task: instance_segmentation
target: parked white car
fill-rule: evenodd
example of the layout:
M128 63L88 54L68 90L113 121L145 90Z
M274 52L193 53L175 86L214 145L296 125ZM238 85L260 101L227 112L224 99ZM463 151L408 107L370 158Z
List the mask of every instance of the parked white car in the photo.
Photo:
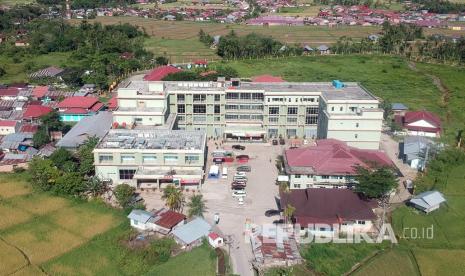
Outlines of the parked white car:
M235 176L244 176L245 177L246 176L246 172L239 171L235 173Z
M244 203L244 197L239 197L238 199L238 203L239 205L243 205Z
M247 181L247 177L243 176L234 176L233 179L233 181Z
M246 195L246 191L244 190L233 190L232 195L234 197L245 197Z

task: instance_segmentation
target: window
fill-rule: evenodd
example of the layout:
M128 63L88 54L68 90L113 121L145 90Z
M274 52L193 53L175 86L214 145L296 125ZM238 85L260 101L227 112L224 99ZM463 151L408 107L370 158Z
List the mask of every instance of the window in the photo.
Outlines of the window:
M341 111L343 111L343 107L342 106L338 109Z
M331 107L331 111L334 111L334 107Z
M271 137L277 137L278 135L278 129L268 129L268 136Z
M263 119L263 115L250 115L250 119L253 120L258 120L262 121Z
M357 224L361 225L365 225L367 223L364 221L357 221Z
M178 156L176 155L164 155L164 160L165 164L176 164L178 161Z
M356 134L353 136L357 139L358 138L358 134Z
M215 116L214 119L215 122L217 122L221 121L221 117L219 116Z
M287 120L288 123L297 123L297 117L288 117Z
M269 122L272 123L278 123L279 117L269 117Z
M145 153L142 157L143 163L156 163L157 159L157 156L155 155L147 155L149 154L145 155Z
M185 158L185 162L188 163L198 163L198 162L200 159L199 155L186 155Z
M322 175L321 178L324 179L329 179L329 176L327 175Z
M185 116L179 115L178 117L177 115L178 122L184 122L185 120Z
M230 99L234 100L239 99L239 96L237 92L232 92L230 93L226 93L226 98L227 100Z
M183 104L179 104L177 107L177 113L183 114L184 112L185 114L185 105Z
M318 114L319 110L319 108L314 106L310 107L307 107L306 110L306 114Z
M183 94L178 94L177 97L177 102L180 103L185 101L185 95Z
M215 94L214 97L214 101L216 101L216 102L220 101L221 97L221 95L217 94Z
M136 117L134 120L136 123L139 123L143 121L143 119L141 118Z
M307 116L305 119L305 124L308 125L316 125L318 121L318 116Z
M240 93L239 96L240 99L245 99L247 100L251 99L251 94L249 93Z
M279 107L269 107L269 114L279 114Z
M238 105L226 105L225 108L227 110L237 110L238 109Z
M358 107L350 107L350 109L352 112L356 112L357 108Z
M238 115L232 114L226 114L225 117L226 120L236 120L238 119Z
M221 113L221 109L220 105L214 105L214 113L216 114L220 114Z
M193 97L193 101L196 102L202 102L206 100L206 95L200 94L194 94Z
M301 185L299 184L294 184L294 188L301 188Z
M133 179L134 173L135 175L136 170L121 169L120 171L119 169L119 179L122 180L128 180Z
M264 99L264 97L262 93L252 93L251 96L252 96L252 100L259 100L263 101Z
M359 127L359 123L356 123L356 127L358 128Z
M300 179L301 177L301 175L297 174L295 176L296 179Z
M296 115L298 111L298 107L288 107L288 111L287 114L290 115Z
M193 122L206 122L206 116L196 115L198 116L193 116Z
M102 163L106 163L113 162L113 155L99 155L99 162Z
M295 137L297 133L297 130L295 129L287 129L286 131L286 135L289 137Z
M134 163L135 161L135 156L133 155L121 155L121 163Z
M206 105L204 104L194 104L193 107L193 113L196 114L205 114L206 112Z

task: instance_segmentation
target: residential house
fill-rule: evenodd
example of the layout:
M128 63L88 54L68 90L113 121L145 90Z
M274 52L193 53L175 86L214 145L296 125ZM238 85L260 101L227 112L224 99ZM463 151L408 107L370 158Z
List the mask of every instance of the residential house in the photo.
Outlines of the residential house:
M17 88L13 87L10 87L6 88L1 88L0 91L0 99L9 101L13 101L17 99L20 90Z
M394 116L404 116L407 111L408 111L408 107L405 105L401 103L392 103L391 105L391 109L393 113Z
M56 78L60 79L60 75L64 72L64 69L52 66L37 71L29 75L29 77L32 79L43 78Z
M440 118L435 114L430 112L424 111L413 111L411 112L406 112L402 120L403 126L407 131L408 135L422 136L433 137L439 137L442 129L441 122Z
M164 65L166 66L162 66L155 68L147 74L144 76L144 80L149 81L160 81L165 77L170 74L176 73L182 71L182 70L170 65Z
M357 166L368 168L372 168L376 166L394 166L389 157L383 152L379 150L373 150L361 149L349 146L344 142L333 139L316 140L316 146L302 147L285 150L283 157L285 171L289 178L290 189L325 188L349 188L356 185L355 177L357 174Z
M113 119L112 113L103 111L91 116L84 118L71 128L71 130L65 134L65 135L55 146L60 147L70 150L76 150L90 138L92 137L96 137L100 139L104 137L110 129L112 125Z
M178 227L172 231L172 233L177 243L178 243L184 247L191 248L200 245L203 238L207 238L212 229L211 225L202 218L198 217L193 220L185 224Z
M283 209L289 205L294 206L293 222L300 227L301 231L308 231L312 234L318 236L326 236L331 237L336 236L340 233L370 232L373 231L373 221L377 218L371 207L372 203L362 200L357 194L350 190L344 189L327 189L322 188L316 189L292 190L288 192L280 192L280 202Z
M25 47L29 46L29 43L27 41L23 40L16 40L15 42L15 46L18 47Z
M29 105L23 114L23 120L29 121L31 122L36 121L41 118L40 117L49 113L53 111L53 109L47 106L39 105Z
M60 113L61 120L64 122L77 122L84 118L95 114L103 108L104 104L99 101L96 97L73 96L66 98L57 105L58 109Z
M419 194L412 198L409 202L413 207L426 213L429 213L440 208L440 205L445 202L446 202L446 200L443 195L443 194L437 191L428 191Z
M196 60L193 62L196 69L197 68L207 68L208 64L208 62L205 58L205 60L199 59L197 60Z
M174 229L184 224L186 216L180 213L169 210L163 208L157 211L150 212L143 210L136 209L132 210L128 217L130 221L131 226L139 230L146 231L151 231L158 232L165 235L169 233Z
M303 48L303 52L307 54L309 54L314 53L314 49L308 45L305 45Z
M3 138L0 144L0 150L2 150L5 152L16 152L21 151L23 152L27 150L27 148L32 146L32 139L33 135L30 133L13 133L5 136Z
M326 55L331 53L330 48L326 45L321 45L317 47L317 49L321 55Z
M0 136L9 134L16 133L18 129L18 123L17 121L9 120L0 120Z
M32 91L32 95L34 99L39 100L43 99L49 91L49 87L47 86L35 86Z
M399 156L405 163L409 164L411 168L422 170L425 168L425 158L428 153L427 151L431 149L435 144L432 140L426 137L422 136L406 136L404 140L400 145L401 150Z
M28 155L23 153L19 154L13 153L8 153L4 154L3 158L1 158L1 152L0 154L0 172L13 172L15 168L22 168L26 169L28 166L28 162L30 159Z
M96 85L94 84L85 84L78 90L81 92L86 93L90 93L90 94L95 92L96 90Z

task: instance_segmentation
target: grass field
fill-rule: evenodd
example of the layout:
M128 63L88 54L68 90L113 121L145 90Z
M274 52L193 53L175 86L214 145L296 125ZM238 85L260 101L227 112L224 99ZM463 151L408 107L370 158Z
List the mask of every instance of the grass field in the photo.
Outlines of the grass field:
M165 56L169 58L171 63L180 63L190 62L197 59L207 59L209 62L214 60L218 60L219 58L212 49L208 48L197 39L174 40L172 39L164 39L152 37L145 40L145 44L144 45L146 49L152 52L157 56L161 55ZM191 50L195 48L195 51Z
M421 271L421 275L427 276L442 275L465 275L465 250L447 250L439 249L435 250L425 249L415 249L414 252Z
M177 256L166 263L160 265L149 271L145 276L153 276L157 275L172 276L182 275L201 276L216 275L216 256L211 248L207 245L201 245L203 246L194 249L188 253L183 253Z
M22 58L19 62L15 61L11 58L4 55L0 55L0 63L5 70L6 70L6 74L0 78L0 83L5 82L5 83L22 82L27 80L27 73L25 67L26 64L29 63L33 64L36 68L44 68L50 66L57 66L59 67L65 65L68 57L71 53L60 53L50 53L45 55L41 55L32 57L26 57Z
M374 275L396 276L411 275L419 275L417 268L414 262L412 262L412 258L407 250L395 249L391 250L387 250L381 253L375 258L369 262L360 269L355 272L354 275L360 276L367 275L365 276Z

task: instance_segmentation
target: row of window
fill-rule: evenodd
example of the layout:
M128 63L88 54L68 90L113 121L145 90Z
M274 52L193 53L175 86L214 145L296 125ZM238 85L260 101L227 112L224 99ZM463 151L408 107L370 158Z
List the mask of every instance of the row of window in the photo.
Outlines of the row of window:
M272 97L267 99L267 102L292 102L292 98L278 97ZM296 98L295 97L294 102L298 103L299 101L302 102L319 102L318 97L309 97L311 98L305 97L307 98Z
M225 106L226 111L227 110L263 110L263 105L259 104L260 105L241 105L229 104Z
M193 101L196 102L201 102L206 100L206 95L204 94L194 94L193 97ZM177 97L177 101L178 103L182 103L185 102L185 94L178 94ZM215 94L214 97L214 101L218 102L219 101L221 100L221 95Z
M259 100L263 101L264 99L263 93L243 93L233 92L229 92L227 93L226 94L226 100Z
M318 114L319 110L319 108L315 106L313 107L306 107L306 114ZM291 106L287 108L287 114L290 115L297 115L298 113L298 107L292 106ZM269 111L268 113L272 115L278 115L279 113L280 107L269 107Z
M263 120L263 115L249 114L226 114L225 117L226 120L254 120L252 121L261 120L259 121Z
M157 155L149 154L142 154L142 163L147 164L152 164L157 163ZM129 154L122 154L120 158L121 163L135 163L136 160L135 155ZM178 155L166 154L163 157L164 162L172 164L178 162ZM197 154L192 154L188 155L185 155L185 163L195 163L200 160L200 156ZM105 154L101 154L99 157L99 163L113 163L113 155Z
M193 113L198 114L206 114L206 110L207 108L205 104L194 104L193 107ZM186 110L185 109L185 105L183 104L178 104L177 109L177 113L180 114L184 114ZM214 113L216 114L220 114L221 112L221 106L219 105L214 105Z

